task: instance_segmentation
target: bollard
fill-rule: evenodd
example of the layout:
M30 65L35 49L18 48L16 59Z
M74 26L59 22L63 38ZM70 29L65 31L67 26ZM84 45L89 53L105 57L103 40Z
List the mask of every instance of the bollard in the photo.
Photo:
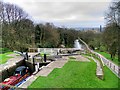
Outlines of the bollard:
M35 71L35 62L34 57L32 57L33 61L33 67Z
M38 72L38 67L36 63L35 66L35 71Z
M46 62L46 54L44 54L44 62Z

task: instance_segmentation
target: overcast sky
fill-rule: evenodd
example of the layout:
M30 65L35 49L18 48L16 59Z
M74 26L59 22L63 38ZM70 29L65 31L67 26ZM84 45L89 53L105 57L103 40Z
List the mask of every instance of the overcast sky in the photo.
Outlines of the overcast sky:
M104 26L105 24L104 16L105 12L107 9L111 1L112 0L3 0L4 2L8 2L16 4L20 7L24 9L23 10L27 12L34 22L51 22L58 26L75 27L99 27L100 25Z

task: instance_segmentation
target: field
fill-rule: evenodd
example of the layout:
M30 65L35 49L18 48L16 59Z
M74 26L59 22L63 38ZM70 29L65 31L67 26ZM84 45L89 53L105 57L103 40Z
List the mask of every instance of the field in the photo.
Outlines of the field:
M74 61L70 61L67 63L60 69L57 68L52 71L47 77L41 77L41 76L37 78L37 80L32 83L28 88L118 88L118 78L106 67L104 67L104 71L105 75L104 80L101 80L97 78L95 74L96 70L96 65L93 61L91 62L80 62Z

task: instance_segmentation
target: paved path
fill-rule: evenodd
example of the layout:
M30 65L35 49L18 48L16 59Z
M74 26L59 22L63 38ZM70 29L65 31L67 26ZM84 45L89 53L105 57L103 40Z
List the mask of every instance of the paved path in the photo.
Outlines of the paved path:
M65 64L66 63L68 62L68 57L64 57L60 58L57 60L50 63L46 66L43 66L39 72L35 75L33 75L29 78L28 79L26 82L19 86L21 88L27 88L31 83L37 79L37 77L42 76L47 76L54 70L52 69L58 68L62 68Z
M66 62L67 64L67 59L66 61L60 60L58 61L54 61L49 64L48 65L43 67L37 74L36 76L47 76L52 72L54 68L62 68L63 67Z
M90 62L90 60L86 58L81 55L76 55L71 57L77 58L75 60L75 61L88 62Z

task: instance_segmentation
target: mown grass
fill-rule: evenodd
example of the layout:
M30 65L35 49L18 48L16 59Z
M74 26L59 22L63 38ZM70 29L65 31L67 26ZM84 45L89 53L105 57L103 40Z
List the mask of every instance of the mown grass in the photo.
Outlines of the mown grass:
M108 59L112 61L116 64L120 66L119 63L118 59L118 55L117 54L113 60L111 59L111 55L109 53L97 51L98 53L102 55Z
M7 48L0 48L0 54L7 53L7 52L11 52L13 51Z
M32 88L118 88L118 78L106 67L104 67L105 76L104 80L101 80L97 78L95 73L96 71L96 66L95 62L91 61L92 62L84 62L74 61L70 61L67 63L60 69L57 68L52 71L52 73L51 73L46 77L41 77L43 76L38 77L36 81L35 81L28 87L29 89Z
M0 64L2 64L6 63L8 59L12 58L14 57L8 56L7 55L14 53L12 52L6 52L8 53L0 54Z

